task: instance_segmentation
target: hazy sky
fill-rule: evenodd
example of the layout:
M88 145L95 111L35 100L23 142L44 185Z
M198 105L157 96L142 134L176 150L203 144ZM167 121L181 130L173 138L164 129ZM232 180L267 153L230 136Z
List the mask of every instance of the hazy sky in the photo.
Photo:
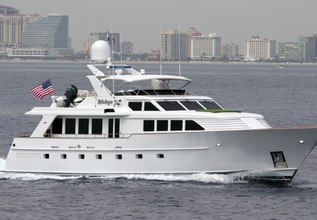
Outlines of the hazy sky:
M1 0L0 4L6 5L20 9L20 12L29 14L38 13L43 16L53 13L69 15L70 23L70 36L75 50L81 50L83 46L83 42L88 38L90 32L94 31L98 32L106 29L121 33L121 40L133 41L135 52L147 52L151 49L159 48L159 35L161 26L162 30L173 29L178 29L180 23L181 31L185 32L190 27L196 27L197 30L206 34L211 33L215 33L222 38L222 42L231 41L240 44L254 35L258 35L262 38L266 38L279 41L295 41L298 36L303 35L311 35L317 32L317 0L219 0L114 0L110 1L106 0Z

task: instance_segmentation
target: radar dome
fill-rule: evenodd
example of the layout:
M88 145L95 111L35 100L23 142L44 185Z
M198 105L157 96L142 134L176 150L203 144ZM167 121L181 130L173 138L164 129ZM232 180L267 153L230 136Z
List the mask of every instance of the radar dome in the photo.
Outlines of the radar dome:
M97 40L99 41L94 42L91 48L91 60L96 62L99 63L104 63L111 60L111 50L110 46L108 42L101 40Z

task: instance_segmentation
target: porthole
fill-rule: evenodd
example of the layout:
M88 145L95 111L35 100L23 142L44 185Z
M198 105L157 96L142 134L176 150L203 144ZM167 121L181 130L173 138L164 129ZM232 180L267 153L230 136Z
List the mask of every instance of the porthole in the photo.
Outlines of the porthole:
M61 154L61 159L67 159L67 154Z
M79 159L85 159L85 155L83 154L79 154Z
M122 158L122 154L116 154L116 159L117 159L121 160Z
M157 154L157 158L162 159L164 159L164 154Z
M49 154L45 154L43 155L44 159L49 159Z
M143 159L143 155L141 154L136 154L136 158L139 159Z
M96 159L101 160L102 159L102 155L101 154L97 154L96 157Z

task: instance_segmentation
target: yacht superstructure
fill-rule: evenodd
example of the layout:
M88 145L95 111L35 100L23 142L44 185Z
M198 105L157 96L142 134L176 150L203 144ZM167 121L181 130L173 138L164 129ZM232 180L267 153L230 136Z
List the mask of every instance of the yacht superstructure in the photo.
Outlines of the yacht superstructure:
M93 87L92 91L78 90L74 85L67 89L65 96L52 96L52 103L50 107L36 107L25 114L30 115L42 115L42 119L32 134L14 138L6 163L5 172L54 174L63 175L102 176L112 174L156 174L231 173L244 173L246 177L255 177L259 179L290 182L304 160L317 144L317 128L272 129L265 121L262 115L224 109L211 97L191 95L184 88L191 80L183 76L160 75L150 75L137 71L128 65L111 63L109 44L104 41L96 41L92 47L92 60L98 63L87 66L94 74L87 76ZM132 88L128 86L136 83L143 87ZM100 67L105 67L109 74L102 72ZM170 87L175 81L178 87Z

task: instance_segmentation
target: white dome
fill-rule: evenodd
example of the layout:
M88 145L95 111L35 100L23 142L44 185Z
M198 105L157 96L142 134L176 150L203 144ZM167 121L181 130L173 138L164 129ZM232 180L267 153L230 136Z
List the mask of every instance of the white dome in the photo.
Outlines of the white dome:
M111 59L111 50L110 46L108 42L101 40L97 40L99 41L94 42L91 48L91 60L96 62L99 63L105 63L106 61Z

